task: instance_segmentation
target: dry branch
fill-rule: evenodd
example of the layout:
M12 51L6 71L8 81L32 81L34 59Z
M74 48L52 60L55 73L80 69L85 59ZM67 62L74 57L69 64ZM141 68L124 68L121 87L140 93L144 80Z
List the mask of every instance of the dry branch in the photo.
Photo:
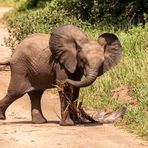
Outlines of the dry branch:
M66 112L69 108L71 112L74 116L73 119L75 123L81 123L85 121L95 122L100 123L110 123L112 122L123 115L125 112L126 108L124 107L120 107L117 111L113 112L102 112L98 114L96 114L93 116L91 116L85 112L85 111L82 107L82 102L79 102L77 105L77 100L73 101L72 97L73 93L73 86L70 85L64 82L59 81L58 83L57 81L57 86L55 86L59 89L57 90L60 91L65 98L66 98L68 106L66 107L65 112Z

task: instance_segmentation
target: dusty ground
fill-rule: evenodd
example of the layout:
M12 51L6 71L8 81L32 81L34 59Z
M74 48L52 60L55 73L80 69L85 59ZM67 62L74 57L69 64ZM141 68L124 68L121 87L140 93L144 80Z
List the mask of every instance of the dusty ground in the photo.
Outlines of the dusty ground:
M48 148L96 148L100 147L101 148L144 148L148 147L148 143L143 141L135 136L124 131L110 124L98 125L93 124L83 125L68 127L62 127L58 125L59 119L57 113L59 116L59 101L58 96L52 94L47 90L43 96L42 103L43 112L49 123L40 125L31 124L30 106L30 102L28 96L26 95L13 103L8 109L6 113L7 117L6 121L0 121L0 148ZM0 99L5 95L9 82L10 78L10 71L0 71ZM11 51L7 48L3 49L5 48L0 45L0 61L9 58ZM3 25L0 25L0 43L3 43L3 36L7 36L7 32ZM0 8L0 14L4 13L9 10L5 8Z

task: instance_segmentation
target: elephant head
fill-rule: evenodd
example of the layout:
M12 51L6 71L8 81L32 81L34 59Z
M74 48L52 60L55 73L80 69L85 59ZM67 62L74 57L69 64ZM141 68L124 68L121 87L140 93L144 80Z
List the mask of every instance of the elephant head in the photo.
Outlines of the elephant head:
M99 42L93 41L88 39L86 35L83 33L76 27L72 25L65 25L61 27L60 27L54 31L51 35L49 42L49 46L51 51L54 56L70 73L74 73L75 72L77 67L78 67L85 77L84 79L80 81L76 81L69 79L65 81L76 87L84 87L88 86L94 82L98 76L102 75L105 72L117 64L121 56L121 47L120 43L118 39L115 35L111 34L104 34L99 37Z

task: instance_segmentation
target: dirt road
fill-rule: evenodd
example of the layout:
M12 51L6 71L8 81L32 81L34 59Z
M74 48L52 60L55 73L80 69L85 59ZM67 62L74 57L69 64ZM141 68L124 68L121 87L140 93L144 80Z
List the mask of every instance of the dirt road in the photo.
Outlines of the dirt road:
M8 109L6 113L7 119L4 121L0 121L0 148L59 148L99 148L97 147L104 148L144 148L148 147L148 144L135 136L110 124L98 125L93 124L68 127L63 127L58 125L59 119L57 115L60 115L59 110L59 100L58 96L52 94L47 90L43 96L42 103L43 112L45 116L48 120L48 124L32 124L31 122L30 107L30 103L29 99L27 95L15 101ZM9 82L10 78L10 71L0 71L0 99L5 95ZM0 46L0 61L4 60L3 55L7 59L10 55L10 51L8 48L4 50ZM2 39L7 33L1 24L0 33L0 39L3 43ZM0 13L2 13L3 8L0 8Z

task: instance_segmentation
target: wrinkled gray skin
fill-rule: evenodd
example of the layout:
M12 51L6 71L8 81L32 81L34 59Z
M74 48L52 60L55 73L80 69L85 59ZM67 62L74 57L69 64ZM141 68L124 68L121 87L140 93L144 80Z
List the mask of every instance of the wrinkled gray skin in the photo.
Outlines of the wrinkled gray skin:
M107 33L100 36L97 42L88 39L78 28L71 25L66 25L59 28L52 33L50 37L46 34L38 34L30 35L19 44L16 49L11 58L9 62L0 63L2 65L10 65L11 71L11 79L8 90L6 95L0 102L0 119L5 119L5 112L9 105L17 99L21 97L27 93L30 97L31 103L31 107L32 123L45 123L46 121L42 113L41 106L41 97L44 91L48 88L53 88L57 83L57 81L65 81L73 86L73 100L76 100L79 94L79 89L90 85L96 80L97 76L101 75L117 64L121 56L121 47L120 43L118 39L115 35ZM59 93L61 104L61 118L60 125L74 125L74 119L71 115L69 109L65 112L64 112L67 105L66 99L62 95L59 91ZM82 81L81 79L84 74L85 77Z

